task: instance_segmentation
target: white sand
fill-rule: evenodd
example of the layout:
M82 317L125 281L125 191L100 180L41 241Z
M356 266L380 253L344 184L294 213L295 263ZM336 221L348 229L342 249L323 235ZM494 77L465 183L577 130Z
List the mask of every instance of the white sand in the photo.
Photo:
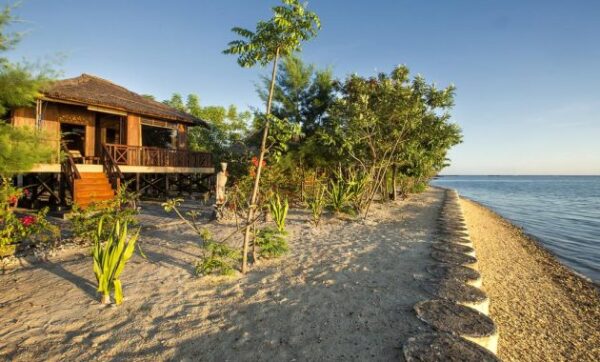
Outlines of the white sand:
M412 308L415 303L428 297L422 286L427 267L433 263L429 251L442 193L435 189L385 208L376 205L372 218L379 221L362 224L331 220L316 231L307 223L308 215L301 210L290 214L291 252L283 259L259 263L246 277L238 276L220 282L218 278L198 278L193 275L193 266L199 253L196 237L183 227L145 232L140 242L151 263L136 255L127 266L122 277L126 299L121 307L103 307L98 302L90 257L81 257L66 262L60 254L48 262L8 272L0 277L0 359L26 361L91 360L227 360L231 361L284 360L397 360L401 354L401 347L407 338L430 328L417 319ZM227 235L232 228L211 224L216 237Z

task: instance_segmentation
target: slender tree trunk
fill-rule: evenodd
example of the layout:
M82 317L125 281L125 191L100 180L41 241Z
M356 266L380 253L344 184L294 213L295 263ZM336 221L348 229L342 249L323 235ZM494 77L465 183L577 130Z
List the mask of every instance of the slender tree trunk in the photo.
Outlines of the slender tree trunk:
M260 179L264 157L266 152L266 145L270 121L268 116L270 115L277 68L277 64L279 56L280 49L277 47L275 57L273 63L272 74L268 98L266 114L267 116L263 132L259 157L254 184L247 216L247 226L245 230L243 246L242 273L246 273L248 268L247 263L251 230L249 226L250 222L253 220L255 211L257 206L256 203L258 195Z
M397 193L398 195L397 188L396 180L397 178L397 167L395 164L392 169L392 200L395 201L397 200Z

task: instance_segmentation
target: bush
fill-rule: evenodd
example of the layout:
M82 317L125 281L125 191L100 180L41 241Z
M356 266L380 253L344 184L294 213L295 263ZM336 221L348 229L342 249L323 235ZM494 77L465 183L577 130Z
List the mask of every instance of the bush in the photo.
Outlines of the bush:
M25 240L29 240L36 244L58 239L60 235L59 228L49 223L46 218L48 208L43 208L34 215L26 215L19 218L13 211L13 207L16 207L19 198L23 196L25 192L12 186L7 178L3 178L0 187L0 246L2 249L2 254L13 254L17 244Z
M346 183L343 179L339 179L335 181L331 181L330 186L328 190L328 196L329 206L337 213L343 212L347 212L348 210L349 203L353 196L352 194L352 190Z
M102 233L102 239L106 239L112 231L117 221L133 225L137 225L137 210L134 206L137 200L137 195L127 191L127 187L128 183L124 183L121 187L118 193L112 199L102 202L91 204L84 209L76 205L73 206L71 222L72 220L73 231L74 235L85 240L92 240L98 231L97 227L102 219L103 228Z
M276 258L282 256L289 250L287 240L287 234L274 228L266 228L261 230L256 234L254 242L259 248L259 256L265 258Z
M97 232L94 239L94 246L92 251L93 259L93 268L98 284L98 290L102 295L101 303L106 304L110 303L110 292L114 290L114 300L117 305L121 304L123 299L122 286L119 277L123 270L127 261L132 257L139 234L139 230L129 238L128 235L128 222L116 219L112 228L106 239L104 239L105 231L103 223L105 219L101 218L97 226Z
M195 270L197 275L206 275L215 274L228 276L234 274L235 270L234 265L238 263L241 257L240 252L224 244L213 241L209 241L204 243L205 254L197 264Z
M196 264L195 271L197 275L208 275L212 274L225 275L233 275L235 271L234 265L238 263L241 258L240 252L223 243L217 242L212 239L212 236L207 229L203 229L199 234L204 240L203 247L204 251L200 261Z

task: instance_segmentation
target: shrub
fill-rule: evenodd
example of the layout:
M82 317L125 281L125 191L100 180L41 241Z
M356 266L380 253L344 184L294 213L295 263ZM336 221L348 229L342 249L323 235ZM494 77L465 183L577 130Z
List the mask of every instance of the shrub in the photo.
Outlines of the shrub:
M19 217L13 212L13 208L17 205L18 199L23 196L26 192L12 186L7 178L3 178L0 187L0 247L2 247L2 255L13 253L17 244L27 239L35 243L45 242L58 239L60 235L59 228L49 223L46 218L48 208L44 208L33 215L27 215ZM8 249L4 248L8 245Z
M339 179L335 181L331 181L330 186L328 190L328 196L329 206L337 213L346 211L349 203L352 197L351 193L351 189L347 187L347 185L343 179Z
M204 254L196 265L195 271L197 275L208 275L212 274L225 275L233 275L235 271L234 265L238 263L241 257L240 252L232 248L225 244L214 241L208 241L204 243Z
M72 221L73 231L74 235L80 238L88 240L93 239L98 231L97 227L102 219L103 230L102 239L106 239L113 229L117 221L134 225L138 223L136 215L138 210L135 207L138 196L135 194L127 191L128 183L124 183L117 194L111 199L106 201L92 204L83 209L76 205L73 206L71 221Z
M286 253L289 250L286 237L288 235L284 232L281 232L274 228L266 228L259 231L256 235L254 241L255 245L259 247L259 256L266 258L274 258L279 257Z
M128 222L115 219L112 229L105 241L104 236L104 218L101 218L97 226L97 232L95 236L94 245L92 252L93 258L93 268L98 284L98 290L102 295L101 303L106 304L110 303L110 292L114 291L114 300L117 305L121 304L123 299L122 286L119 277L123 270L127 261L132 257L139 234L139 229L130 238L128 235Z
M232 275L235 270L234 265L240 262L241 257L241 253L235 249L222 242L215 241L209 230L201 227L197 220L197 213L194 211L188 211L185 215L178 209L183 199L172 199L162 204L166 212L175 212L179 218L203 240L202 247L203 251L199 261L195 265L195 273L198 275L208 275L212 274L225 275Z
M269 209L279 232L285 232L285 221L287 217L289 206L287 198L282 202L278 193L275 198L270 200L269 205Z
M370 180L368 174L364 173L351 173L350 177L345 181L347 185L349 197L349 200L355 210L359 212L363 209L366 199L367 186L368 186Z

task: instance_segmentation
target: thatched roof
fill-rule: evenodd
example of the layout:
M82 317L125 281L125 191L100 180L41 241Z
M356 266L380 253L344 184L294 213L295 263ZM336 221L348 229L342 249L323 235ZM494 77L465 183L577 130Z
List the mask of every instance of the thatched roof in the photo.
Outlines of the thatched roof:
M142 116L151 117L174 121L207 125L205 121L171 107L138 94L104 79L88 74L83 74L77 77L53 82L51 86L43 92L46 99L53 100L79 103L83 105L88 105L113 109L130 113L138 114Z

